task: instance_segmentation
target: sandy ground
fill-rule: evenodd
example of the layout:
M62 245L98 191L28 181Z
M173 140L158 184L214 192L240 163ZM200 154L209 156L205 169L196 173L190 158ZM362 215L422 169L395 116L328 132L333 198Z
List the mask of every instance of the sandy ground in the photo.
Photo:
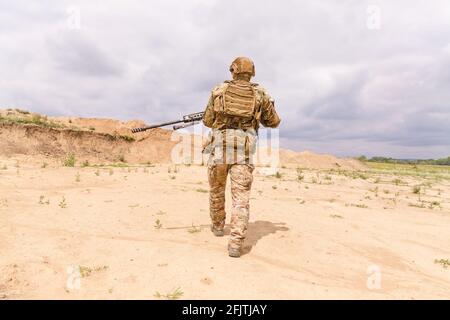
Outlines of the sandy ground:
M184 299L389 299L450 298L450 267L435 260L450 259L450 184L448 180L433 181L418 194L413 193L412 186L425 182L420 178L402 176L398 182L392 174L368 174L364 177L352 174L303 169L301 182L295 169L280 169L281 177L266 176L257 168L252 192L250 224L243 257L239 259L228 258L226 250L227 237L217 238L209 231L208 190L205 167L160 165L131 167L62 167L60 162L49 160L31 160L24 157L0 158L0 299L100 299L162 299L178 297Z

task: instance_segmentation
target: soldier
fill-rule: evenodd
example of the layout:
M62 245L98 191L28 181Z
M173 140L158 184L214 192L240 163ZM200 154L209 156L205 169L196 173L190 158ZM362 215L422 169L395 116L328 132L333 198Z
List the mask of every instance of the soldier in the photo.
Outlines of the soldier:
M233 80L225 82L213 88L203 119L204 125L212 129L208 140L204 147L204 152L210 154L208 162L208 173L210 188L210 214L212 222L211 230L215 236L223 236L226 215L225 210L225 187L228 174L230 175L232 197L231 230L228 247L229 257L240 257L242 245L245 238L249 217L249 200L254 168L253 158L255 151L259 123L266 127L276 128L281 121L275 110L274 101L263 87L249 81L255 74L254 63L247 57L238 57L231 63L230 70Z

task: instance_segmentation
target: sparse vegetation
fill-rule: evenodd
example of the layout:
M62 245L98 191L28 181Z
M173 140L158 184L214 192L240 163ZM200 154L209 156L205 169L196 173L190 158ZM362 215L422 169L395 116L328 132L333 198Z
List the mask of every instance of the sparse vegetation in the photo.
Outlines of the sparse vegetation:
M188 229L188 232L192 234L194 233L198 233L201 232L202 228L201 230L201 227L197 227L192 224L191 228Z
M363 179L361 180L366 180L368 179L368 175L361 172L356 172L354 175L355 179L358 178Z
M41 195L39 199L39 204L43 205L44 204L49 205L50 203L49 199L45 200L45 196Z
M417 165L398 163L387 163L365 162L371 168L370 172L378 174L386 174L398 176L408 176L416 178L421 178L428 181L433 181L450 180L450 166L444 165Z
M43 162L41 166L41 168L45 168L49 165L48 164L47 162Z
M368 160L366 156L364 155L362 155L355 158L358 160L364 162Z
M74 167L76 163L76 159L74 154L72 153L71 153L67 155L67 156L63 161L63 165L66 167Z
M179 299L183 296L184 292L182 291L180 287L178 287L171 292L164 294L162 294L157 291L154 293L155 298L165 298L170 300L174 300Z
M67 208L67 203L65 197L63 197L59 204L59 207L62 208Z
M157 290L156 293L153 295L157 298L166 298L170 300L175 300L181 298L181 296L185 293L180 289L182 288L178 287L171 292L166 294L160 294Z
M28 111L17 108L14 109L14 110L19 113L26 115L28 115L31 113Z
M22 115L16 115L0 116L0 123L13 124L26 124L24 125L30 124L39 126L43 127L54 128L62 128L65 126L50 120L45 116L42 116L38 114L35 114L19 112Z
M136 139L132 136L126 135L121 135L120 138L128 142L134 142L135 140Z
M82 164L82 167L89 167L90 164L88 160L84 160Z
M440 208L441 206L440 202L438 201L433 201L429 203L429 207L430 209L434 209L436 207Z
M87 266L79 266L79 271L82 278L85 278L89 276L94 272L104 271L109 269L109 267L108 266L104 266L96 267L92 268Z
M160 229L162 228L162 224L160 220L161 219L157 219L155 222L154 228L156 229Z
M197 188L196 191L202 193L208 193L208 190L201 188Z
M450 267L450 260L448 259L435 259L434 263L436 264L440 264L443 268L448 269L446 268Z
M169 166L168 168L167 166L167 173L172 173L172 172L174 173L178 173L178 168L179 167L175 166L173 168Z
M368 208L368 206L364 204L353 204L355 203L348 204L348 203L344 205L349 206L360 208Z
M378 193L379 189L377 185L375 188L371 189L368 190L374 193L376 197L378 197Z
M365 161L378 163L397 164L417 166L418 165L450 165L450 156L446 158L436 159L415 159L411 160L407 159L396 159L388 157L382 157L378 156L368 159L364 156L360 156L358 159L362 161Z

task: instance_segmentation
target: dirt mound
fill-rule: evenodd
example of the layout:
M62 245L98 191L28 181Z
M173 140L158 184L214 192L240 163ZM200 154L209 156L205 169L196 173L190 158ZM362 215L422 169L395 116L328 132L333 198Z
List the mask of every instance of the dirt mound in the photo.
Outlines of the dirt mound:
M326 154L320 154L314 153L310 151L304 151L299 153L291 150L280 149L280 162L285 165L290 166L296 166L304 168L319 169L334 169L357 170L364 169L365 165L359 161L355 159L345 158L338 158L334 156Z
M170 140L171 132L166 130L157 129L142 133L135 137L131 133L131 128L144 125L143 121L138 120L125 122L107 119L88 119L69 117L49 117L16 109L0 110L0 153L9 156L17 154L34 155L42 155L60 158L65 157L70 154L74 154L77 160L83 161L87 160L91 163L116 162L142 163L153 162L170 162L170 153L175 143Z
M146 125L143 121L135 120L124 122L111 119L84 118L74 117L50 117L17 109L0 110L0 153L9 156L17 154L32 155L41 155L60 158L65 157L69 154L74 154L79 161L87 160L93 164L108 162L146 163L167 163L171 161L175 145L181 141L173 139L172 131L163 129L155 129L133 135L130 129ZM353 159L342 159L329 155L321 155L306 151L300 153L289 150L280 149L278 154L281 165L286 166L319 169L335 169L339 168L348 170L365 168L362 163ZM202 163L202 157L199 151L202 137L195 137L198 139L191 139L191 152L186 155L181 154L184 162Z
M123 136L131 135L130 130L132 128L145 126L144 122L140 120L133 120L125 122L120 121L112 119L85 118L74 117L52 117L51 120L55 121L64 125L68 127L73 126L86 130L94 131L100 133L105 133L113 135L125 135Z
M128 152L130 145L125 139L106 134L100 134L87 131L77 131L70 129L59 129L43 127L31 124L14 124L0 123L0 150L3 155L25 154L28 155L43 155L53 157L62 157L71 154L79 156L84 160L115 161L119 160L122 156Z

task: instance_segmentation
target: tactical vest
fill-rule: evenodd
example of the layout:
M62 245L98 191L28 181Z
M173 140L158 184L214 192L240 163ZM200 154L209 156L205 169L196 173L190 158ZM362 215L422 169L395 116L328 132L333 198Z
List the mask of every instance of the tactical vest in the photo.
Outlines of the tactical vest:
M213 108L216 114L212 132L203 149L204 153L211 153L210 161L224 163L248 163L252 160L252 156L255 152L261 105L261 95L256 88L257 85L246 81L226 81L223 85L217 88L213 93L215 95Z
M214 108L217 113L218 118L216 122L216 129L241 129L245 130L251 128L257 129L258 127L260 108L257 98L257 93L255 88L255 84L243 81L230 81L225 83L223 90L214 103Z

